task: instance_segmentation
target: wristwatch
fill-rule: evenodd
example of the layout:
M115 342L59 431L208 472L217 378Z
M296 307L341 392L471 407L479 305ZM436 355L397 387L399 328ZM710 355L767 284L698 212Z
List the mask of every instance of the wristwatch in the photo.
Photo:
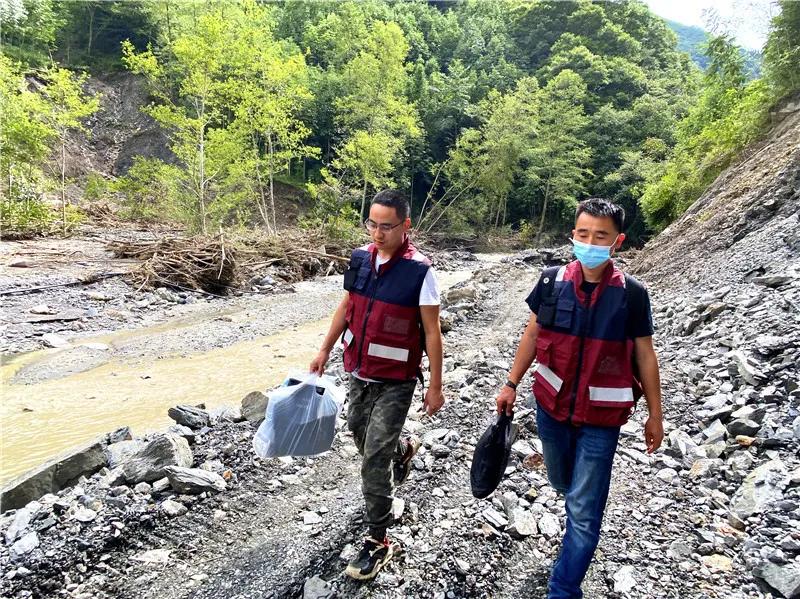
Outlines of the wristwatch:
M517 389L518 384L508 379L505 383L505 386L509 387L514 390L516 391Z

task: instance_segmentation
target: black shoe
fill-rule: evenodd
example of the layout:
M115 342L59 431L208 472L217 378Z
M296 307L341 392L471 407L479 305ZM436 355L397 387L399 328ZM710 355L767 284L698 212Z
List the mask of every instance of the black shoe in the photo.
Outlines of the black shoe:
M364 541L362 548L357 557L349 563L345 571L346 575L357 580L370 580L374 578L380 570L391 558L395 550L386 537L383 541L378 541L368 536Z
M410 474L412 460L421 446L421 441L419 437L412 435L405 441L406 445L406 449L401 460L394 462L394 482L395 486L399 486L405 482Z

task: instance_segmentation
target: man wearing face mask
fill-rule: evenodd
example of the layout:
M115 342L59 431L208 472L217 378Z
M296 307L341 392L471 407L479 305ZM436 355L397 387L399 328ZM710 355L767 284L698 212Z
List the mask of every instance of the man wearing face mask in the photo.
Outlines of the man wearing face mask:
M548 599L578 599L583 596L580 587L596 549L609 490L613 460L621 426L627 421L638 397L643 391L649 413L643 432L648 454L659 448L663 438L661 395L658 361L652 343L653 326L648 293L642 285L618 269L610 258L626 238L623 231L624 209L603 199L590 199L578 204L572 242L576 259L565 266L546 269L526 301L532 312L506 383L496 399L498 412L512 413L518 384L535 359L533 392L537 407L537 426L550 485L565 496L567 523L560 553L554 565L548 587Z
M411 225L408 202L398 191L387 190L378 193L372 201L365 226L373 242L354 250L344 280L345 295L336 311L320 352L310 365L310 371L322 374L334 343L341 338L344 348L344 369L350 373L347 422L363 460L361 468L362 489L366 505L364 521L368 528L361 550L345 571L348 576L360 580L372 579L392 556L395 548L385 533L392 522L393 487L404 482L409 474L413 457L420 446L419 437L400 438L418 378L422 378L420 367L424 350L429 360L430 378L423 405L428 415L436 413L444 403L442 388L442 339L439 316L439 290L430 261L411 245L408 234Z

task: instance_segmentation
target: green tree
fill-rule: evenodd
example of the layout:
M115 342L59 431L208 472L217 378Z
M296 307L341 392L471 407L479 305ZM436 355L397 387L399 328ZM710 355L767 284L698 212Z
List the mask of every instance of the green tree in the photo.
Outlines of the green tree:
M99 110L99 95L89 96L84 92L83 87L89 75L85 73L80 75L54 65L43 74L46 83L43 93L47 101L47 111L43 119L51 129L55 131L58 145L56 164L57 172L53 173L58 177L62 212L62 232L66 235L68 223L67 216L66 181L67 156L66 150L69 134L74 131L87 132L82 120Z
M409 48L401 29L396 24L375 21L362 50L345 65L342 78L346 93L336 101L337 122L345 134L345 139L333 164L339 172L353 172L362 189L360 213L363 217L368 187L388 183L393 165L402 158L406 142L420 135L416 109L404 96L409 82L408 70L405 61Z
M528 156L529 164L525 174L527 181L541 199L541 209L537 237L542 235L549 206L555 202L562 206L572 207L583 190L585 182L590 173L587 167L592 153L584 140L584 131L588 121L583 111L583 102L587 86L577 74L569 70L563 70L543 88L537 134Z
M771 32L764 50L764 62L767 78L774 91L775 97L779 99L800 89L800 33L800 3L789 0L779 0L780 13L773 18Z
M305 143L311 132L300 118L302 110L313 98L308 85L308 76L304 56L289 45L275 40L271 32L272 22L267 10L254 4L246 4L241 18L238 22L235 51L236 65L230 87L231 109L235 115L232 127L244 141L242 145L248 149L233 170L241 182L255 181L253 186L258 198L257 207L262 219L268 230L277 231L274 186L276 172L287 170L292 159L319 156L319 150Z
M181 195L188 195L183 201L190 209L190 214L203 233L208 232L209 218L209 204L213 200L215 188L226 167L235 157L214 151L213 143L228 143L228 137L212 130L224 127L223 118L226 109L224 88L226 72L229 66L226 60L232 39L220 14L208 13L199 18L195 32L179 35L170 47L173 62L163 63L150 48L138 54L131 42L123 42L123 61L130 70L148 77L159 103L144 109L169 132L171 140L170 146L183 168L179 170ZM171 90L176 78L177 100L173 99Z

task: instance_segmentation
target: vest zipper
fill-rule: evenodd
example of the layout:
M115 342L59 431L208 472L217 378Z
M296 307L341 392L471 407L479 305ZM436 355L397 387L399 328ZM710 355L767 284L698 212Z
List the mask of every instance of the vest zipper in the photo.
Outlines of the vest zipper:
M568 419L568 423L572 425L572 420L574 413L581 374L582 365L585 341L590 320L590 312L591 294L586 294L586 300L584 306L586 313L586 317L581 329L581 333L579 350L576 374L571 397L570 408Z
M368 321L377 291L377 288L379 284L379 276L376 272L375 277L375 284L370 297L367 308L362 329L360 343L359 341L358 360L354 372L358 372L362 363L363 347L366 336L366 332Z

